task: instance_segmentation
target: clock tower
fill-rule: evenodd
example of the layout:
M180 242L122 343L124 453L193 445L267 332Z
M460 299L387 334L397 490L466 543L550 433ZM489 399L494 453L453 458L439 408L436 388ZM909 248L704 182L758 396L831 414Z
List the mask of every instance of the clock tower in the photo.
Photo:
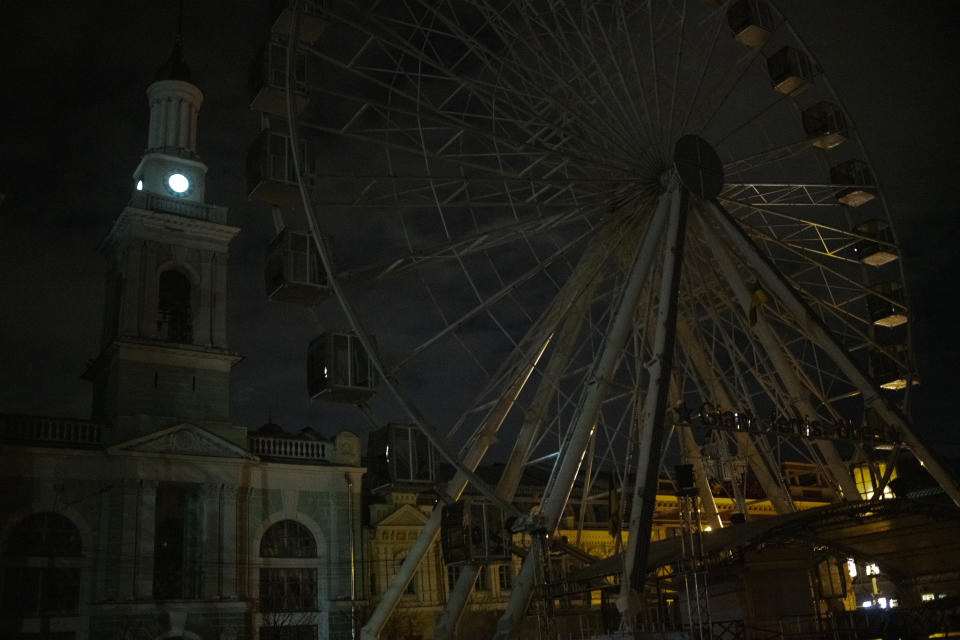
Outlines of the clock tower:
M84 374L93 382L93 417L106 423L109 440L117 443L183 423L199 426L238 443L244 443L245 432L231 425L229 414L230 369L241 359L228 349L226 331L226 293L228 246L240 229L226 225L226 209L205 202L205 167L197 155L197 117L204 95L191 81L179 38L170 57L147 90L150 112L147 148L135 172L131 198L99 248L109 261L107 277L101 353Z

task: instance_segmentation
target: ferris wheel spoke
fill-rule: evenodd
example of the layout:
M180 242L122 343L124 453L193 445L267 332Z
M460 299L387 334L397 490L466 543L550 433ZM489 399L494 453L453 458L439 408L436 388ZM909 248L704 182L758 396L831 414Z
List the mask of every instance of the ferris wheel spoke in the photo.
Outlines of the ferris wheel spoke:
M709 19L715 20L717 24L713 32L707 53L702 57L703 61L701 67L694 73L697 79L697 83L692 95L687 102L687 105L679 127L677 131L681 134L685 133L692 112L700 96L709 65L715 51L719 36L725 25L722 12L717 11L712 13ZM706 28L706 24L700 24L700 28Z
M758 318L753 328L753 333L766 352L786 390L790 397L790 408L796 408L804 415L812 416L817 414L804 387L798 379L795 371L790 364L787 354L781 349L776 337L763 318ZM712 239L708 244L735 297L739 301L745 312L749 312L751 295L741 280L731 259L722 246L717 244L712 230L703 221L699 226L704 238ZM856 499L859 494L853 481L832 443L825 441L817 441L817 448L827 461L834 481L842 488L845 500Z
M395 370L402 367L449 334L460 329L468 322L481 313L490 314L492 307L514 293L522 286L541 273L549 266L567 255L576 247L582 243L583 238L576 238L562 247L556 252L489 296L483 296L477 290L478 304L471 309L448 324L440 331L422 343L411 350L408 354L393 365Z
M475 115L436 109L420 100L420 95L403 91L354 66L350 71L359 79L373 87L390 90L391 99L402 98L402 102L397 103L374 100L370 95L356 95L337 90L331 84L312 87L313 91L344 102L358 102L358 111L341 126L305 123L304 128L324 133L331 133L365 142L369 142L418 155L424 153L422 133L424 123L436 131L460 136L467 135L477 141L495 142L498 146L524 157L569 158L590 166L594 165L626 173L627 166L609 164L596 155L586 156L580 153L573 153L570 145L547 146L537 141L536 137L528 134L519 138L478 126L483 121ZM360 126L360 111L381 115L385 122L393 124L389 127L365 128ZM512 121L503 113L497 115L498 125L511 124L524 130L530 125L529 119L518 118ZM312 54L335 65L339 60L312 48ZM459 163L489 173L492 167L476 163L468 163L461 159ZM394 134L409 139L407 144L389 139L385 134ZM440 161L447 156L432 149L429 155ZM444 147L442 143L432 145L438 149ZM413 131L419 131L419 137L412 136Z
M762 208L774 206L781 207L796 206L819 207L838 207L836 197L842 191L848 189L874 189L873 185L800 184L772 183L731 183L726 185L724 190L717 199L723 202L729 201L752 207Z
M649 143L646 137L635 138L634 134L640 132L634 124L640 119L632 98L617 88L627 86L621 83L614 84L611 80L611 69L623 79L615 57L599 59L596 45L591 44L599 38L609 52L612 46L610 35L599 19L591 22L588 16L584 16L585 26L594 26L595 30L591 33L586 33L585 29L574 29L579 37L579 47L592 66L592 79L597 78L602 84L597 93L598 100L608 112L618 107L617 119L621 138L628 141L634 149ZM568 5L565 9L565 14L570 24L576 23ZM597 8L595 4L591 9L590 15L597 19Z
M730 183L732 177L748 173L752 170L759 168L794 157L811 149L811 142L805 139L796 142L784 144L768 149L745 158L734 160L723 164L724 174Z

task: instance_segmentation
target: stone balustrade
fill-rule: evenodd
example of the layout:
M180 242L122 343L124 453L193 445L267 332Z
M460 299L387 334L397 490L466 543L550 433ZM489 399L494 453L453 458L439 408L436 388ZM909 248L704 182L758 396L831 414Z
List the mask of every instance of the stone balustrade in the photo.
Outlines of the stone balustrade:
M306 440L261 436L250 436L249 441L250 452L256 455L273 458L299 459L313 461L328 461L328 449L330 449L329 453L333 453L333 444L311 440Z
M0 439L7 441L47 443L87 446L100 445L103 425L95 422L82 420L11 414L0 414Z

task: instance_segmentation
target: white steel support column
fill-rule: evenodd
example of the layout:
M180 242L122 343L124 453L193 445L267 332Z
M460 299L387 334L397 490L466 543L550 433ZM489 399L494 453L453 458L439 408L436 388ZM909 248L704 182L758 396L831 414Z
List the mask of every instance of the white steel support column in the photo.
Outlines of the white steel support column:
M593 434L601 406L609 390L611 380L633 326L633 318L659 239L664 220L668 215L671 201L677 198L677 188L675 184L670 191L660 196L656 210L633 259L633 265L600 355L587 382L583 400L570 428L570 437L561 452L551 490L542 500L539 516L542 520L541 535L532 535L532 544L515 582L506 608L498 624L496 640L506 640L513 636L525 613L534 586L538 559L544 543L543 535L551 535L556 529L577 476L589 441Z
M488 448L495 440L498 430L550 341L554 325L567 314L571 307L581 302L592 288L599 268L609 248L604 242L594 242L586 251L575 272L578 276L572 276L541 323L533 330L530 344L539 343L539 349L518 374L512 386L488 415L466 455L464 463L475 469ZM362 640L373 640L377 638L423 558L435 541L438 534L441 520L439 505L434 509L376 607L361 633ZM506 500L511 500L522 472L524 457L515 465L512 457L498 486L498 494ZM466 486L467 478L458 472L451 482L447 484L447 499L456 501ZM525 454L538 429L530 430L525 423L513 452L520 450ZM516 480L509 494L499 490L513 467L517 469ZM566 350L572 349L572 341Z
M817 416L817 412L810 400L810 392L800 381L781 344L771 328L763 317L758 317L752 329L774 367L789 397L791 405L807 416ZM749 313L751 294L733 262L726 247L716 235L710 225L701 219L700 228L723 275L745 314ZM815 440L815 446L822 456L833 479L840 486L844 500L851 501L859 500L859 494L852 476L836 449L833 442L825 440ZM706 203L708 208L712 211L713 203ZM766 280L761 275L761 279L766 286ZM803 316L799 316L798 320L802 321Z
M797 509L782 483L777 481L767 466L766 458L760 451L750 435L743 432L736 432L734 436L736 440L740 454L746 458L747 462L771 503L778 514L792 513ZM715 401L728 408L732 408L734 404L725 383L717 379L703 348L698 342L692 328L684 321L677 321L677 337L681 348L700 378L707 386L711 393L715 394Z
M700 448L696 442L691 429L689 425L677 425L678 436L684 457L694 470L694 476L698 494L702 504L701 513L704 519L712 528L719 529L723 527L722 521L713 495L710 486Z
M652 361L648 366L649 382L644 400L639 435L638 455L629 526L629 535L624 555L624 563L617 606L621 616L621 629L632 631L640 600L637 593L642 591L647 571L647 559L650 542L650 531L658 486L660 452L662 445L667 401L673 361L678 289L682 264L685 226L689 195L685 187L674 184L670 192L670 211L663 256Z
M607 256L608 246L602 241L593 244L587 251L569 282L574 283L573 289L580 293L573 297L572 305L557 334L552 340L552 351L533 399L527 410L509 459L497 484L497 492L505 500L512 500L518 486L528 459L531 445L546 419L550 402L554 395L556 385L568 363L597 285L599 267ZM480 567L476 565L465 565L461 571L444 608L437 620L435 634L436 640L453 640L460 619L477 577Z
M916 436L904 416L881 396L876 386L853 362L828 330L764 256L759 252L754 244L732 220L729 214L717 202L710 202L707 207L713 223L720 228L729 241L748 261L767 289L775 295L790 311L792 315L808 329L817 343L838 366L850 382L856 386L862 395L865 405L875 410L882 419L898 430L901 438L912 450L915 456L945 491L956 505L960 506L960 487L957 482Z

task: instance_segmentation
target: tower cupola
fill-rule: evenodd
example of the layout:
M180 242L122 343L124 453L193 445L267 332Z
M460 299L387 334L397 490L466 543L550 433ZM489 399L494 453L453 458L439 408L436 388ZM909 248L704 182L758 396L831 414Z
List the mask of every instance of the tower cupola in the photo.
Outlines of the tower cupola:
M184 59L181 39L178 37L169 58L159 69L155 80L147 89L150 112L147 147L141 161L134 174L136 191L176 200L185 200L196 203L204 203L204 181L207 168L199 159L197 152L197 130L198 114L203 101L203 93L191 81L190 71Z

